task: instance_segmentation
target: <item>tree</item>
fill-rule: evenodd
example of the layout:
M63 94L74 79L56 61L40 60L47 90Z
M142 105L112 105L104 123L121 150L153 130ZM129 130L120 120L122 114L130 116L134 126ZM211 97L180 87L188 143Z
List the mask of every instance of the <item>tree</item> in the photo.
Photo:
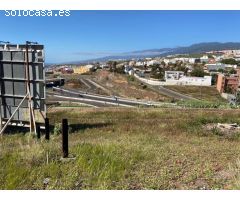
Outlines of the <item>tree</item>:
M216 71L223 73L224 73L224 69L221 69L221 68Z
M214 55L209 54L208 53L208 58L211 59L215 58L212 56Z
M212 74L212 83L211 81L212 85L216 85L218 76L218 74Z
M154 64L152 67L152 69L150 75L152 78L159 79L163 79L164 77L164 72L163 68L161 68L159 64Z
M240 105L240 91L237 91L236 94L236 104L239 105Z
M223 59L221 62L221 63L226 64L237 65L238 63L235 59L231 58L229 59Z
M124 74L125 73L124 68L124 66L121 66L117 68L116 67L115 72L122 74Z
M232 67L229 71L229 74L236 74L237 73L235 69L233 68Z
M115 72L116 71L116 67L117 63L116 61L108 61L107 63L110 69L110 72Z
M233 89L231 87L227 86L225 90L225 94L226 93L232 94L233 93Z
M183 64L178 64L175 69L176 71L180 71L187 72L186 66Z
M97 61L94 65L94 66L96 69L100 68L100 63L98 62Z
M166 65L167 64L163 61L161 61L161 66L165 67Z
M200 77L204 77L204 73L205 75L203 68L198 66L196 67L195 67L191 73L191 76Z

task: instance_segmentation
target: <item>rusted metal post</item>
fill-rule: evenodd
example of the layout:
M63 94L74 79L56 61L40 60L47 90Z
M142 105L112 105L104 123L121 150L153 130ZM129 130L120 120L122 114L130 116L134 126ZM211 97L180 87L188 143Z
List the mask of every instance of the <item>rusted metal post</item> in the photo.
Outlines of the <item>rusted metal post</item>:
M49 127L49 119L47 118L45 118L45 139L48 140L50 139L50 135L49 132L50 134Z
M67 119L63 119L62 122L62 148L63 158L67 158L69 153L68 150L68 121Z

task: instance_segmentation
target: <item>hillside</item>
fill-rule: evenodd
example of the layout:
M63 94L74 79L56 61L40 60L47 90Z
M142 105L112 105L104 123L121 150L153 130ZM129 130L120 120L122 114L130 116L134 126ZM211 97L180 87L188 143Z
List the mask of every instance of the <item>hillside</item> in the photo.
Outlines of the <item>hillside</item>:
M127 52L121 53L117 55L111 56L82 61L76 61L70 62L74 64L79 63L83 63L97 61L117 60L120 59L139 59L149 57L158 57L171 55L180 54L195 54L202 53L210 51L217 51L229 49L233 50L240 49L240 42L229 42L225 43L215 42L204 42L206 43L202 43L194 44L189 46L183 47L168 48L152 49L139 51Z
M208 86L201 86L203 87L195 86L188 86L171 85L167 86L163 86L169 89L177 92L183 94L188 95L197 99L212 102L221 102L225 103L228 101L221 97L221 96L217 90L215 86L210 87Z
M60 161L61 155L61 135L51 135L51 140L47 143L43 138L39 141L28 134L5 135L1 138L0 147L0 160L1 164L0 177L0 189L240 189L240 164L239 159L240 145L239 134L229 135L222 135L217 130L208 131L203 127L209 123L225 122L240 123L240 110L200 110L194 109L190 110L174 109L123 109L109 108L104 110L80 108L69 108L67 113L64 108L51 110L48 116L52 125L56 125L55 134L59 129L59 123L62 118L68 118L70 124L69 128L70 154L75 156L75 160L64 162Z

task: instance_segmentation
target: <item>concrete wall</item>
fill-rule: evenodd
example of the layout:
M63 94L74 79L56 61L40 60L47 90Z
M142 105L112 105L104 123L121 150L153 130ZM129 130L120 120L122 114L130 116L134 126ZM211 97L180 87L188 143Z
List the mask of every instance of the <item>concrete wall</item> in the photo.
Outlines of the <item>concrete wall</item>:
M211 82L212 78L211 76L197 77L184 77L186 76L183 77L178 80L166 80L166 83L168 83L172 85L184 85L201 86L211 86Z
M166 85L166 82L160 81L156 81L152 80L139 77L137 74L134 74L135 77L139 80L143 82L148 84L157 86L160 85Z
M183 77L178 80L166 80L165 82L163 81L156 81L148 79L142 78L138 76L135 74L134 76L141 81L151 85L156 85L154 86L161 85L184 85L201 86L211 86L211 76L206 76L202 78L198 77Z

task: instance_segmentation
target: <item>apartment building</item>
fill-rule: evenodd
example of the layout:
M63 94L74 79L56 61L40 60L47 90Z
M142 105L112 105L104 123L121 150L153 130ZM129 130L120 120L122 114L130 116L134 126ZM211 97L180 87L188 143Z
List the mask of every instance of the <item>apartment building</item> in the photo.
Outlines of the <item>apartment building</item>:
M217 90L221 93L226 93L230 92L228 91L229 89L233 92L237 91L237 90L239 87L239 75L233 75L227 76L223 74L218 74L217 85Z

